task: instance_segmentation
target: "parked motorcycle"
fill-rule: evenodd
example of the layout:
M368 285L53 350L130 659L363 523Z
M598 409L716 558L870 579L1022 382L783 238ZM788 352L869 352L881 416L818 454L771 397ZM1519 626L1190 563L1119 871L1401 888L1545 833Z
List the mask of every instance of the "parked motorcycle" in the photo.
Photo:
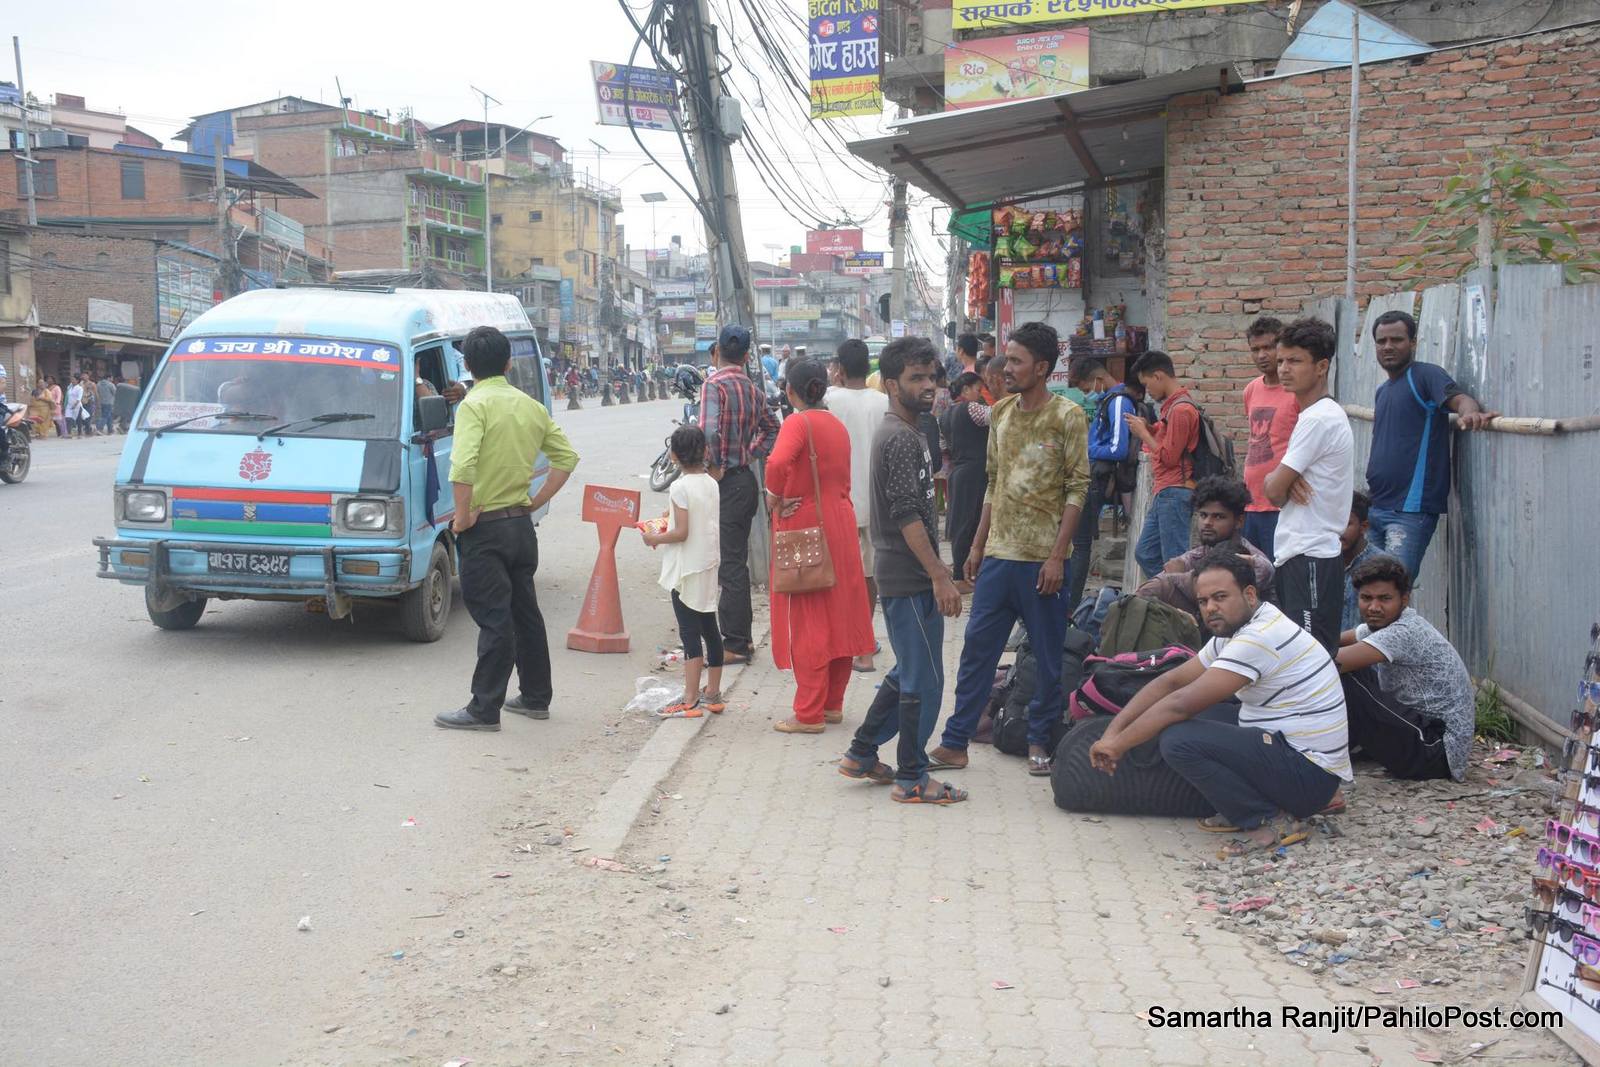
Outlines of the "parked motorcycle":
M25 479L31 466L31 438L30 425L26 418L26 405L6 403L0 410L4 415L3 423L0 427L0 432L6 435L6 449L3 462L0 462L0 481L11 484L19 483Z
M682 408L682 418L673 422L674 426L698 424L700 392L706 378L702 372L691 366L681 366L674 375L672 387L685 401ZM670 451L670 434L665 441L666 445L650 467L649 484L653 492L665 492L681 473Z

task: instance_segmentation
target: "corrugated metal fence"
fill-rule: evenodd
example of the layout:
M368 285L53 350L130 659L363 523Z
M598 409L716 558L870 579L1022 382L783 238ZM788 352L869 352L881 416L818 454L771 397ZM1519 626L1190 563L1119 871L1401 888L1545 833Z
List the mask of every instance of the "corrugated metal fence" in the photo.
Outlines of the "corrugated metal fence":
M1455 483L1450 510L1429 550L1412 605L1446 633L1476 677L1491 679L1511 696L1565 730L1600 601L1600 432L1544 434L1455 433ZM1335 395L1351 410L1357 450L1357 485L1362 486L1373 426L1359 409L1370 409L1384 373L1377 363L1370 331L1382 311L1397 309L1415 314L1419 324L1418 359L1443 366L1483 405L1504 415L1553 419L1600 415L1600 382L1595 361L1600 353L1600 285L1565 286L1557 266L1503 267L1493 313L1484 305L1481 278L1375 299L1368 304L1353 357L1338 360ZM1330 298L1305 310L1349 320Z

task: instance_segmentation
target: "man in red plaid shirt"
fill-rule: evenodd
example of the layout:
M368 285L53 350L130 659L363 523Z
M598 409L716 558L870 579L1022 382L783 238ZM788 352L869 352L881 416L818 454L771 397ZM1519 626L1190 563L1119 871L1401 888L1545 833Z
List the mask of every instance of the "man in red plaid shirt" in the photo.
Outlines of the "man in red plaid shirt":
M767 406L761 390L744 370L752 339L749 329L740 325L723 326L711 354L715 369L705 382L701 394L700 425L707 435L707 472L720 483L720 591L717 616L723 637L726 665L749 662L753 647L748 546L760 491L751 464L770 453L779 428L777 418Z

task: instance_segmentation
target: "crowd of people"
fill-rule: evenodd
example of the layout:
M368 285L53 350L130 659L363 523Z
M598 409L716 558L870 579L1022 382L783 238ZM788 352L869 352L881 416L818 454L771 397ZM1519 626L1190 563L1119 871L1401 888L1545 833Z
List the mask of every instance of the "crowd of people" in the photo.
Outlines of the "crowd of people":
M36 437L56 436L61 438L103 436L126 432L139 396L139 386L117 374L107 375L86 371L72 372L65 388L54 375L46 376L29 391L25 402L19 397L16 402L26 404L26 417ZM0 371L0 399L6 399L4 374Z
M1328 393L1336 345L1333 327L1316 319L1255 319L1242 336L1260 373L1243 391L1249 442L1239 470L1205 411L1164 352L1144 353L1120 382L1097 359L1074 361L1065 390L1051 385L1061 347L1055 329L1038 322L1017 325L998 354L989 338L963 334L947 362L928 338L902 337L883 347L874 372L864 342L845 341L827 362L796 352L761 371L779 376L792 415L780 420L750 376L751 332L732 324L718 334L696 425L679 428L670 447L684 475L671 487L667 518L642 530L645 544L661 551L661 585L670 595L685 647L684 693L664 714L689 717L722 711L721 670L755 657L747 549L763 492L773 531L771 657L794 676L793 712L773 724L782 733L816 735L841 722L851 676L878 670L873 614L882 610L891 667L837 767L845 777L888 784L897 803L954 804L968 793L931 773L965 768L1009 638L1020 623L1038 666L1027 714L1027 774L1049 777L1064 709L1063 653L1104 511L1129 512L1141 454L1149 455L1154 491L1134 553L1146 580L1132 595L1180 608L1207 639L1122 706L1087 753L1091 766L1115 775L1133 747L1149 744L1216 809L1203 828L1234 835L1232 855L1278 846L1300 818L1343 809L1353 750L1405 778L1462 777L1473 732L1473 685L1459 654L1409 603L1425 551L1449 498L1451 424L1478 430L1494 418L1437 367L1415 362L1416 321L1396 311L1378 317L1373 339L1388 380L1379 390L1365 492L1356 488L1354 439L1345 410ZM485 726L512 662L485 630L492 675L451 725ZM946 703L943 628L967 611L949 714L937 747L929 749ZM540 422L538 436L558 472L577 462L557 427ZM523 679L522 702L549 707L548 658ZM458 525L479 506L469 470L455 469ZM893 767L878 756L893 741Z

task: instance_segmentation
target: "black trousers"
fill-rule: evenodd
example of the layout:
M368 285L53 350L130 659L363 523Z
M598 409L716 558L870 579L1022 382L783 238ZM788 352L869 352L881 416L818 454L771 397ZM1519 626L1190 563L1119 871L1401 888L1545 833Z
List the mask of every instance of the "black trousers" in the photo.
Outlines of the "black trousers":
M673 591L671 595L671 603L679 628L685 661L704 658L707 667L719 668L724 665L724 650L715 612L698 612L684 604L677 592Z
M753 646L751 592L748 558L749 539L758 504L758 487L754 473L748 466L729 469L720 481L720 556L719 577L720 591L717 615L726 651L747 655Z
M1344 579L1342 559L1337 556L1324 559L1298 554L1277 567L1273 583L1276 605L1293 622L1307 631L1333 656L1338 651L1344 596Z
M538 541L533 524L527 517L478 523L456 539L463 602L479 629L478 658L472 679L471 714L484 721L498 722L513 665L517 671L523 703L548 707L553 695L550 658L544 621L537 603L534 580L538 564Z
M1104 495L1104 480L1091 477L1085 501L1073 539L1073 550L1068 562L1069 568L1068 601L1069 609L1075 611L1083 597L1093 553L1093 544L1099 533L1101 512L1106 502Z
M1368 667L1342 675L1347 711L1350 746L1361 748L1361 754L1378 762L1397 778L1416 780L1452 777L1444 746L1444 725L1441 720L1427 716L1381 686L1374 668Z

